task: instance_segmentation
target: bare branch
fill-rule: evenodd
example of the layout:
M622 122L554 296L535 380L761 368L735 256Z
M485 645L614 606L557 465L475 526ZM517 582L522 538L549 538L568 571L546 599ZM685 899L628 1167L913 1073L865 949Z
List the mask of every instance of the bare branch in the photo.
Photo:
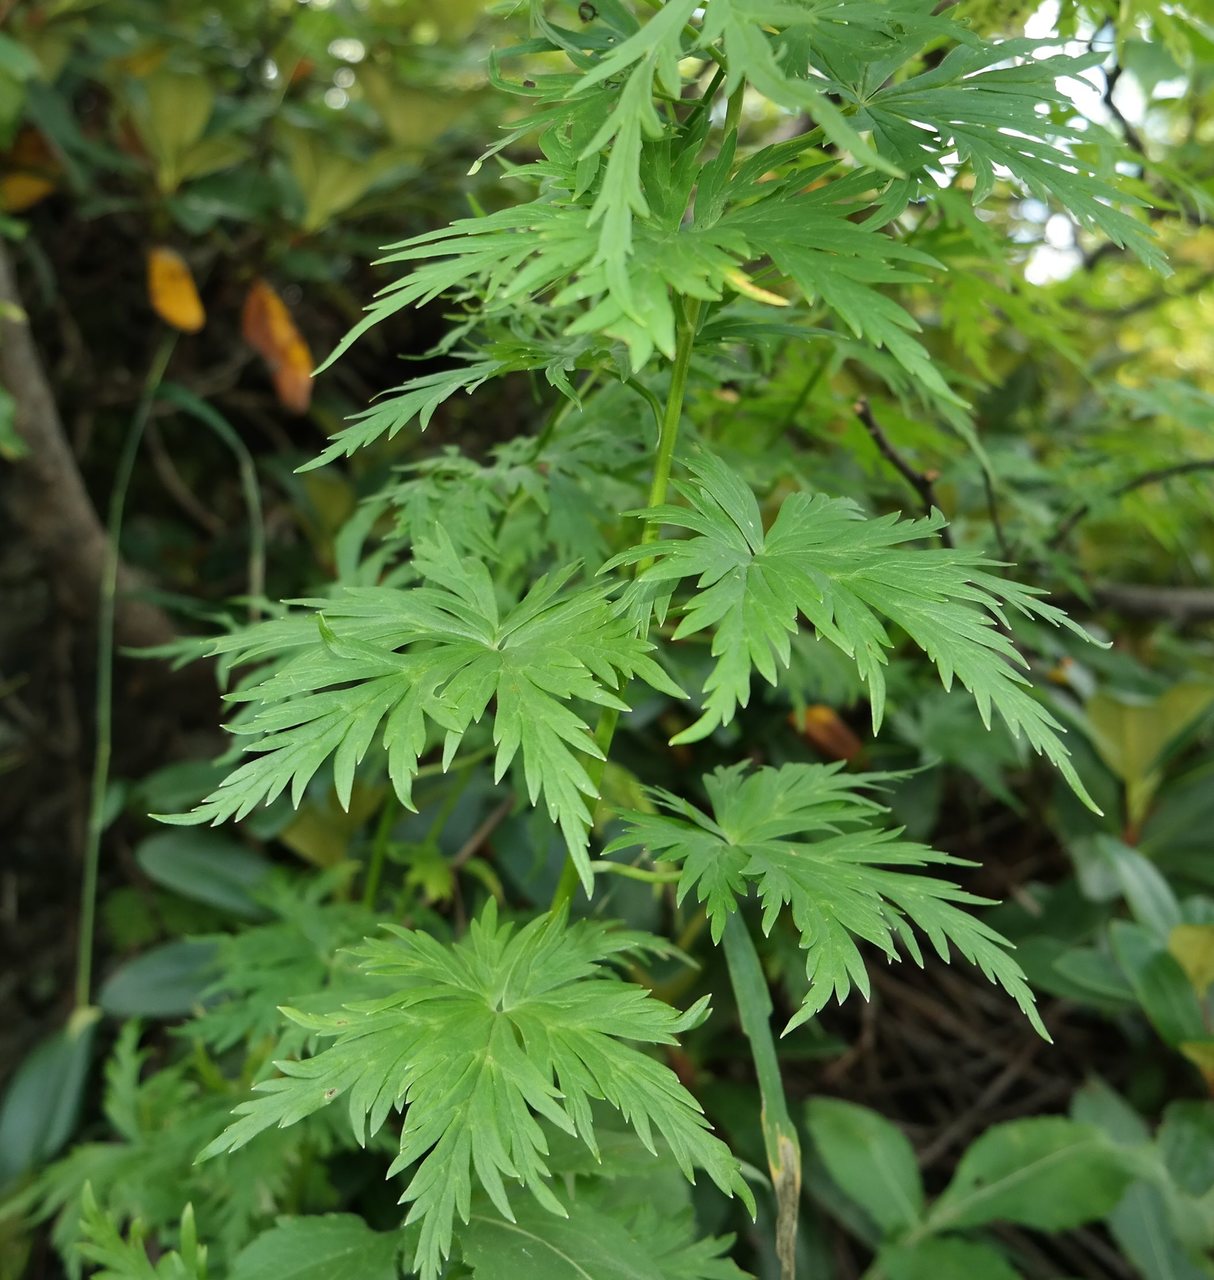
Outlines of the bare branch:
M90 617L97 608L107 537L80 475L27 322L7 249L0 241L0 380L14 399L17 429L29 452L13 466L7 491L13 519L24 531L46 569L62 607L78 616ZM175 637L174 627L162 610L129 594L141 585L131 568L120 564L116 638L121 647L144 647L165 644Z
M1123 483L1092 502L1083 502L1062 520L1045 544L1048 549L1055 549L1064 541L1078 524L1092 512L1093 508L1103 500L1111 500L1148 485L1164 482L1178 476L1214 470L1214 458L1202 458L1147 471Z
M856 415L864 426L881 456L898 472L917 493L922 503L925 513L930 515L933 509L940 509L934 489L935 473L918 471L909 464L889 439L875 417L867 398L860 398L853 407ZM951 549L954 545L950 530L946 526L940 530L941 542Z

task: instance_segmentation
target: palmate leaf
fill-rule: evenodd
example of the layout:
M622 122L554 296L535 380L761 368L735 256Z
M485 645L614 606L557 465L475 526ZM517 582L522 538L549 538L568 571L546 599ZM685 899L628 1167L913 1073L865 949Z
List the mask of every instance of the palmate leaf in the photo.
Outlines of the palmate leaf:
M406 1108L399 1153L390 1173L414 1169L402 1198L422 1228L414 1262L424 1280L434 1280L450 1252L456 1218L469 1220L474 1177L503 1219L515 1221L505 1182L517 1182L551 1213L566 1213L551 1189L543 1120L597 1150L590 1104L601 1099L620 1112L651 1150L659 1134L689 1180L702 1167L722 1190L754 1204L735 1161L671 1070L627 1043L667 1044L706 1015L706 999L680 1015L641 987L617 980L603 967L617 957L662 946L656 940L584 920L569 926L563 913L541 917L519 931L500 923L492 900L464 939L448 947L423 933L387 925L394 938L367 942L358 952L365 973L400 980L400 990L326 1018L285 1011L310 1031L335 1041L314 1058L277 1063L283 1075L256 1086L260 1096L236 1108L239 1118L203 1152L204 1158L240 1147L268 1127L289 1125L346 1095L351 1123L360 1141L380 1130L394 1109Z
M901 831L874 826L884 807L864 793L890 775L842 775L839 765L789 765L747 773L743 764L704 777L712 815L663 790L649 792L665 813L627 815L628 829L607 851L643 846L659 861L683 865L676 893L680 902L693 890L707 910L714 939L721 938L727 918L754 886L763 905L763 929L768 933L786 904L800 933L810 987L804 1003L785 1029L789 1031L825 1007L832 995L842 1002L854 986L868 997L869 981L857 939L876 945L893 961L898 942L922 965L915 927L924 933L937 953L947 961L950 945L1008 992L1042 1035L1046 1035L1021 968L1006 954L1011 944L960 907L987 903L947 881L917 873L918 867L973 865L901 837Z
M745 1273L723 1256L732 1238L695 1240L689 1213L670 1213L665 1206L647 1205L628 1223L582 1199L570 1203L567 1220L556 1219L532 1204L521 1205L513 1222L475 1209L468 1227L460 1232L460 1248L464 1263L472 1267L475 1280L492 1280L525 1275L530 1280L698 1280L745 1280Z
M1034 59L1033 52L1045 42L1019 40L954 48L934 68L881 89L866 103L863 115L879 148L909 171L934 163L953 150L975 172L974 201L979 204L990 192L1001 171L1006 170L1042 200L1054 199L1087 227L1101 231L1116 244L1130 249L1155 270L1168 271L1166 260L1150 227L1113 205L1113 201L1131 205L1142 203L1095 176L1073 153L1074 147L1091 145L1092 137L1087 130L1058 122L1057 111L1072 113L1074 108L1056 82L1064 76L1074 76L1103 59L1101 52L1078 58L1062 56ZM1054 115L1040 113L1041 103L1057 109Z
M1086 633L1031 588L989 573L982 555L942 549L905 549L903 544L930 536L945 523L939 513L916 521L893 516L867 519L852 501L795 493L785 500L771 528L765 531L757 501L748 487L720 460L703 453L689 464L695 483L676 485L688 507L664 506L641 513L648 522L690 530L693 538L648 543L617 556L607 567L653 558L640 582L666 583L694 577L698 590L686 605L674 639L713 629L712 652L717 661L706 682L703 715L674 741L693 741L730 722L738 706L747 706L753 669L773 684L789 660L790 639L803 615L821 636L852 657L869 691L875 730L883 719L885 688L882 668L893 642L884 620L901 628L934 662L946 689L955 679L971 692L985 725L995 709L1011 731L1053 762L1084 801L1091 804L1060 737L1064 729L1031 694L1022 659L1008 634L1008 610L1064 627L1087 639Z
M585 761L603 758L584 719L569 705L573 699L625 711L617 691L634 675L672 696L684 696L649 655L652 649L601 586L563 590L576 566L538 581L518 604L501 616L486 564L458 554L444 530L435 529L432 542L415 547L414 563L427 585L402 590L381 587L341 589L331 600L301 602L317 608L318 635L264 678L227 696L253 705L256 711L233 728L256 738L244 749L254 757L238 767L190 813L165 819L182 825L239 818L288 790L296 806L321 765L331 758L338 798L347 807L357 767L377 735L387 753L389 775L401 803L411 807L411 785L433 729L445 730L444 763L449 763L468 729L494 704L495 778L500 779L518 755L530 801L544 799L549 815L559 824L588 892L593 881L586 852L591 814L587 798L597 795ZM264 650L258 627L223 643L257 655ZM281 623L268 623L277 638Z

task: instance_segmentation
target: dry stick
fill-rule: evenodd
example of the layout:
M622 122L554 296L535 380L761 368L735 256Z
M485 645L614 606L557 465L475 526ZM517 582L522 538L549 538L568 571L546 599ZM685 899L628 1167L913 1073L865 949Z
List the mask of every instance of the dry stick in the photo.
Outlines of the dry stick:
M450 869L454 871L461 867L475 855L497 828L511 812L514 806L514 797L508 796L494 809L489 814L463 844L450 861Z
M861 421L881 456L903 477L918 494L926 514L930 515L933 509L939 509L934 487L934 474L917 470L909 464L889 439L875 417L867 398L860 398L853 407L857 418ZM954 545L950 531L947 526L940 529L940 539L943 545L951 549Z
M26 318L8 250L0 240L0 380L14 399L17 429L29 452L15 464L8 497L11 513L45 567L61 606L67 610L91 612L97 601L107 558L107 536L81 477ZM121 647L159 646L173 639L176 631L162 610L129 594L140 585L134 572L120 561L117 569L119 598L115 615L116 640Z
M1214 620L1214 589L1195 587L1172 587L1149 584L1118 583L1114 584L1096 584L1088 589L1090 596L1100 606L1116 610L1124 615L1151 620L1164 620L1177 625ZM1068 610L1081 609L1090 602L1074 596L1054 597L1054 603Z
M1144 472L1111 490L1105 497L1110 500L1120 497L1141 487L1163 482L1176 477L1214 469L1214 458L1202 458ZM1090 502L1083 502L1061 522L1046 542L1046 547L1052 550L1058 547L1079 523L1091 513L1094 505Z

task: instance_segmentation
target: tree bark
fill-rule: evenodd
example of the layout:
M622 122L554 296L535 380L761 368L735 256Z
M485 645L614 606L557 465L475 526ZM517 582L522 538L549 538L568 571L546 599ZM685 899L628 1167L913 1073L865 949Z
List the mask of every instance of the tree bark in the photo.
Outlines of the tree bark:
M12 465L7 492L12 519L23 532L48 573L61 608L79 618L92 618L96 614L107 542L105 529L86 490L63 426L24 312L7 248L0 240L0 381L15 401L16 428L28 448L27 455ZM175 631L167 615L155 605L131 596L143 583L132 569L120 561L115 619L115 640L122 647L143 647L164 644L174 638Z

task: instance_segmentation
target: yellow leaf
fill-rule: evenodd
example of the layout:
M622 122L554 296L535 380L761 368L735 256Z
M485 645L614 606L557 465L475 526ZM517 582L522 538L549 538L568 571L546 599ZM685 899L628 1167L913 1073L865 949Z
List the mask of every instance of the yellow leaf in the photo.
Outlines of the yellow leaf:
M41 132L31 127L21 129L3 161L5 171L0 178L0 209L10 213L19 213L33 206L55 190L61 167L58 157L52 150Z
M755 284L751 278L738 268L726 273L725 280L739 293L753 300L780 307L787 307L791 305L789 299L769 291Z
M165 247L154 247L149 251L147 259L148 295L154 312L170 326L183 332L192 333L199 331L205 323L205 312L188 264L175 250Z
M358 82L394 143L412 153L421 153L453 125L467 115L476 102L476 95L472 93L453 94L430 89L412 88L401 83L399 76L371 62L364 62L358 69Z
M1210 1091L1214 1094L1214 1041L1208 1040L1182 1042L1178 1047L1182 1053L1202 1074Z
M793 712L789 717L790 724L817 750L828 759L852 762L863 753L863 744L854 732L831 707L821 704L807 706L799 712Z
M266 280L258 279L253 283L246 298L242 315L242 333L244 338L262 357L270 371L280 403L291 412L301 414L309 409L312 392L312 371L315 363L308 344L296 326L280 296Z
M131 116L145 152L155 161L157 186L165 195L175 191L185 176L183 165L186 156L199 141L209 122L214 107L215 91L207 79L200 75L159 69L141 80L142 96L133 98Z
M0 206L6 213L20 213L32 207L55 190L55 183L49 179L28 173L14 172L0 176Z
M1184 970L1199 997L1203 999L1214 978L1214 924L1181 924L1174 927L1169 934L1168 949Z
M1088 723L1093 744L1104 762L1126 787L1128 815L1132 827L1137 827L1145 816L1161 780L1161 756L1169 743L1194 724L1214 701L1214 685L1192 681L1177 684L1155 699L1133 701L1100 692L1089 701L1086 708Z

